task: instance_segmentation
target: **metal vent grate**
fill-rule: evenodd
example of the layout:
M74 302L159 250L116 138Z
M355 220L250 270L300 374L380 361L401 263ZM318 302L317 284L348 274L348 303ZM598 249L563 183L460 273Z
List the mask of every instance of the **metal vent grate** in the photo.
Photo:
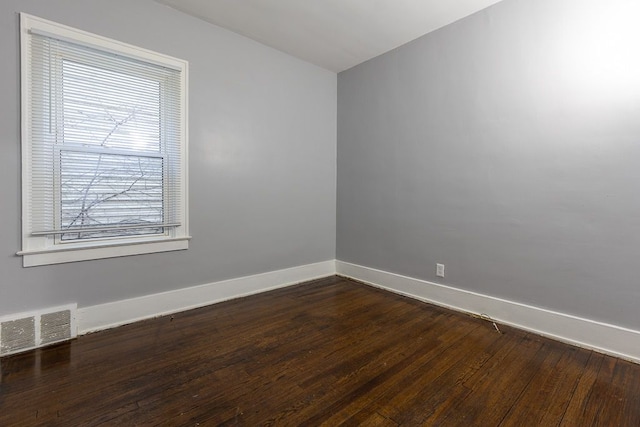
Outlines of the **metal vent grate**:
M71 338L71 310L65 310L58 312L43 314L40 321L41 341L43 345L60 341L66 340Z
M47 309L38 312L22 313L0 317L0 357L71 339L77 337L76 318L76 304L66 306Z
M34 317L23 318L4 322L0 325L0 354L10 353L19 350L26 348L31 348L35 347L36 337L35 324Z

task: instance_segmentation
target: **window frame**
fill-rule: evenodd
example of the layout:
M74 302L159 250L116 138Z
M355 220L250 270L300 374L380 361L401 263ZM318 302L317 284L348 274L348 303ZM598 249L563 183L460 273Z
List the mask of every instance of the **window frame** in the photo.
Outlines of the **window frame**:
M22 250L16 253L23 257L23 266L25 267L153 253L188 249L190 237L188 227L188 128L187 124L188 90L188 62L172 57L50 21L27 14L20 13L21 77L21 138L22 160ZM128 237L121 237L59 243L55 235L34 235L31 223L32 203L30 195L32 186L31 83L29 75L32 54L30 40L32 31L58 39L138 60L175 69L180 72L180 200L177 206L182 220L179 226L170 228L166 233Z

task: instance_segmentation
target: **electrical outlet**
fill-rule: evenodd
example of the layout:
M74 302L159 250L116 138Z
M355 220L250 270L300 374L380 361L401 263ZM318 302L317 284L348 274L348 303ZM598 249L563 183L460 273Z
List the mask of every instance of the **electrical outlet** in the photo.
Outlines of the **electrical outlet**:
M439 277L445 277L445 268L444 264L438 264L440 263L436 264L436 276Z

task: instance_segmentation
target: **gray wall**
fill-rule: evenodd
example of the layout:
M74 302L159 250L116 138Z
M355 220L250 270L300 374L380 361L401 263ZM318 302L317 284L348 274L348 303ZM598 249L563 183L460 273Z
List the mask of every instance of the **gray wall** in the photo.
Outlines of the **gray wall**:
M81 307L333 259L335 255L336 117L336 75L242 37L192 18L149 0L1 0L0 10L0 199L0 315L47 307L76 301ZM20 129L18 12L25 12L61 23L188 60L190 64L190 227L193 238L189 251L184 251L23 269L20 258L14 254L20 249Z
M640 58L637 2L618 0L507 0L338 75L338 159L337 258L345 261L640 330L640 257ZM435 263L446 264L446 279L435 277Z

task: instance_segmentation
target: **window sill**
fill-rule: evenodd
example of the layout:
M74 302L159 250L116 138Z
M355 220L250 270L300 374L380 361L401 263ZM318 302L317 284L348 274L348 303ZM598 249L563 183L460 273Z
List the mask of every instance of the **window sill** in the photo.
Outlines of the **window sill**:
M158 241L144 241L137 243L114 243L97 246L85 247L56 248L40 250L27 250L16 253L23 256L23 266L28 267L63 263L80 261L101 259L144 254L183 250L188 249L190 237L179 237L181 238L165 239Z

